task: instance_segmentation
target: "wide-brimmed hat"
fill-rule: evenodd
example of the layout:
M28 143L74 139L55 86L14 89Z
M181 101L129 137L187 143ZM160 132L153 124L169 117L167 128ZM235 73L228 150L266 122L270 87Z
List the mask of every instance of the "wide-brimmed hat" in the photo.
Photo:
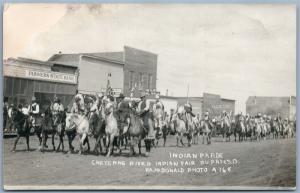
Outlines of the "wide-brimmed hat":
M124 94L120 93L119 96L119 98L123 98L121 99L125 98Z
M60 100L57 96L54 98L54 102L59 102Z
M146 92L142 92L140 98L142 98L146 97Z

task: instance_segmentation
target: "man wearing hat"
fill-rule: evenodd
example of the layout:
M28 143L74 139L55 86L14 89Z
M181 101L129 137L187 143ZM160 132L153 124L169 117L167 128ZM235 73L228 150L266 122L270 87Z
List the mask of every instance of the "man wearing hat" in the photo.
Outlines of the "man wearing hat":
M71 111L74 113L84 114L85 112L84 98L82 94L77 91L79 90L76 90L76 94L74 98L75 100L75 102L74 103Z
M119 98L119 102L117 106L118 124L119 128L121 132L121 134L125 134L127 132L129 125L129 116L130 110L129 103L124 100L125 98L125 97L121 92L118 98Z
M52 109L52 111L54 115L61 113L65 112L64 111L64 107L59 98L57 97L55 97L54 102Z
M161 134L163 125L163 121L165 117L164 110L164 106L160 99L159 95L158 94L155 96L156 100L153 106L153 110L155 117L154 115L155 121L155 128L159 128L159 134Z
M147 139L151 140L155 138L155 132L153 126L154 128L154 124L151 128L149 124L150 122L151 124L151 118L149 109L150 107L150 102L146 100L147 95L148 94L144 92L142 93L141 94L141 101L139 102L137 111L139 114L142 120L143 125L147 133L146 139Z
M36 120L39 116L40 112L40 109L39 105L36 100L35 96L32 97L32 102L30 106L29 107L29 112L32 116L33 117L32 124L34 125L36 121Z
M190 102L188 100L185 105L184 103L184 108L186 112L187 113L191 115L192 117L196 117L195 116L192 111L192 106Z

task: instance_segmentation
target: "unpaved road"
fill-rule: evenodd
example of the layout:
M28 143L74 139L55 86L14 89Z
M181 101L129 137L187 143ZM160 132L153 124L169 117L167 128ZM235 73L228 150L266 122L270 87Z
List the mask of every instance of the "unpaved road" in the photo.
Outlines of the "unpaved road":
M226 186L230 186L234 188L245 187L249 188L262 187L295 187L296 181L296 139L267 140L259 142L222 142L218 139L213 139L213 143L209 145L198 144L191 147L175 147L176 142L174 136L168 136L167 147L160 147L152 149L149 157L141 156L128 157L128 150L123 150L122 155L117 155L107 158L102 155L96 156L92 154L83 155L52 152L51 149L44 153L37 151L37 139L35 135L30 138L31 152L25 151L26 146L24 138L20 140L16 152L10 152L13 146L14 138L4 139L4 155L3 162L4 166L3 181L6 189L17 188L45 188L46 185L49 188L80 188L128 188L132 186L151 189L159 188L164 188L172 186L179 189L186 188L198 188L209 187L220 188ZM170 153L188 153L184 155L198 154L198 156L207 154L217 156L209 153L223 153L219 160L232 160L236 158L237 164L213 164L201 165L201 161L216 162L214 157L180 158L170 157ZM170 161L179 163L179 166L156 166L157 163L162 161ZM146 168L165 168L165 172L146 172ZM185 172L166 172L174 168ZM138 164L146 164L150 162L151 166L138 166ZM188 168L195 169L193 172L187 172ZM106 165L116 163L112 161L119 161L117 165ZM48 141L49 148L52 147L50 141ZM136 165L129 166L130 161ZM203 168L207 168L207 172L203 172ZM213 166L217 171L212 172ZM180 165L182 160L185 165ZM77 140L73 142L77 146ZM108 161L106 164L102 161ZM190 163L194 161L194 165ZM198 171L202 168L202 172Z

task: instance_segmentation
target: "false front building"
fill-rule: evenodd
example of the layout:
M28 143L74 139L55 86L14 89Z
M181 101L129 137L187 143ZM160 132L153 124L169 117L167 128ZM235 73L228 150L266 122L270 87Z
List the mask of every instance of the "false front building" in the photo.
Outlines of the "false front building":
M105 91L108 86L112 88L117 96L122 92L125 96L129 97L132 92L134 97L139 97L142 91L156 91L157 61L157 55L152 53L125 46L123 52L88 53L70 54L55 54L47 61L57 66L72 66L78 68L78 90L82 93L97 93Z

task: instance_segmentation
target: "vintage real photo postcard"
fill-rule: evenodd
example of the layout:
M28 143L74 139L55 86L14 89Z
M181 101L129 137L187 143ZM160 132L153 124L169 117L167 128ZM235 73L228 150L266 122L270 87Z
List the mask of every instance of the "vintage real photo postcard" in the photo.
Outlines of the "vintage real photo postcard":
M291 4L21 4L4 4L3 13L3 183L5 190L70 190L74 189L191 190L294 190L296 186L296 6Z

